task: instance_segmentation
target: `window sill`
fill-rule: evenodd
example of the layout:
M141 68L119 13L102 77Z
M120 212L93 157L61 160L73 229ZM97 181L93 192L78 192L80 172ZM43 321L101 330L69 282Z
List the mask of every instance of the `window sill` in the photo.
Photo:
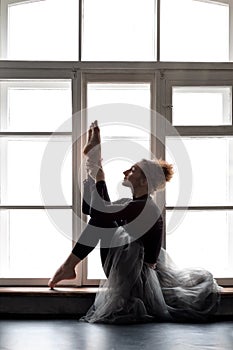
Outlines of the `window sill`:
M78 287L74 288L70 287L58 287L52 290L47 287L0 287L0 318L25 318L37 317L73 318L78 318L86 313L92 304L93 304L98 287ZM221 301L216 316L222 318L233 318L233 288L223 288L221 294Z
M85 295L95 295L98 290L98 287L56 287L56 288L52 290L48 287L0 287L0 297L5 296L58 296L71 297Z
M233 287L223 287L222 292L221 290L221 295L224 296L232 296L233 298Z
M61 296L71 296L90 295L94 295L98 292L98 287L89 286L81 287L61 287L59 286L52 290L48 287L0 287L0 297L4 295L10 295L39 296L56 296L54 295ZM221 295L222 297L231 296L233 297L233 287L223 287L221 291Z

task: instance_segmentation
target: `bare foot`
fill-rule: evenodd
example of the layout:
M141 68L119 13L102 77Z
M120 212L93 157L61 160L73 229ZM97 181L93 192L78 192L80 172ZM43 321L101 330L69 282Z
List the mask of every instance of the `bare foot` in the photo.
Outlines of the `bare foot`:
M63 280L68 280L75 279L76 277L75 267L81 260L76 256L72 253L71 253L67 259L60 267L56 272L53 277L49 280L48 285L52 290L56 285L58 283Z
M84 155L88 155L88 154L95 146L100 145L101 140L100 139L100 131L97 120L91 124L91 125L88 132L88 138L87 143L84 148L83 151Z
M76 274L74 269L72 270L67 269L63 264L56 272L54 276L49 280L48 285L52 290L56 285L59 282L63 280L67 280L74 279L76 278Z
M93 123L92 123L89 128L87 135L87 141L84 147L83 152L86 155L88 152L90 148L91 142L93 131Z

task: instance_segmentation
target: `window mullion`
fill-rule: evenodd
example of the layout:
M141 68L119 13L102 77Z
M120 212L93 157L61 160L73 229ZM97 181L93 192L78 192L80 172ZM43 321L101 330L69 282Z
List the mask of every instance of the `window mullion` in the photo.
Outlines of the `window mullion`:
M2 58L6 58L7 56L7 43L8 37L7 33L8 27L7 21L8 17L8 1L6 0L1 0L0 3L0 42L0 57Z
M7 161L8 141L3 138L1 139L0 140L0 167L1 165L0 174L0 202L1 204L5 202L6 200L7 179Z
M0 230L1 234L0 239L0 277L5 275L5 271L6 272L9 270L10 264L10 254L9 250L10 244L9 239L10 241L9 228L9 222L10 222L9 218L10 214L9 210L2 210L1 208L0 213Z
M161 17L160 8L160 4L161 0L157 0L157 9L155 11L155 18L157 18L157 26L156 30L157 40L157 61L160 62L160 21Z
M8 125L8 121L7 117L8 113L7 114L8 102L8 89L6 85L0 84L0 102L1 100L0 107L0 111L1 115L0 122L0 130L6 130Z
M1 208L0 211L0 219L1 217L0 226L0 230L1 234L0 239L0 275L9 269L10 258L9 249L9 217L10 213L9 210L5 210ZM0 142L0 197L0 204L6 201L6 197L7 193L6 194L7 184L7 173L6 175L7 167L7 143L8 141L1 137Z
M233 224L233 216L228 214L227 212L226 215L228 215L228 228L229 226L228 231L229 235L228 248L229 263L229 267L230 265L233 271L233 256L232 252L233 242L233 236L232 232ZM233 281L232 282L233 284Z
M233 61L233 4L231 0L229 3L229 60L232 61Z
M80 71L76 71L74 76L72 80L72 209L72 239L75 244L82 231L81 194L81 190L80 185L82 181L82 175L80 171L82 159L80 150L83 149L83 145L82 118L82 111L81 113L82 105L81 97L82 85L82 77ZM82 263L77 266L76 270L77 274L77 278L75 281L77 285L81 285L82 281L82 268L83 270Z
M79 41L78 45L79 49L79 61L83 60L82 59L82 41L83 25L83 15L84 17L83 10L83 1L85 0L79 0L79 35L78 39Z

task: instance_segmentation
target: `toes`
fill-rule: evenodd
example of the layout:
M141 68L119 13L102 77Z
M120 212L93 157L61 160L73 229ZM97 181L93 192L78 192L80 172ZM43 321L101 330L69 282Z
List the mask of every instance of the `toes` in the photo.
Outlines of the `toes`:
M55 287L56 283L55 284L51 278L48 283L48 287L49 285L50 289L53 289Z
M90 142L92 135L92 130L93 129L89 128L88 133L88 142Z
M92 136L92 135L94 128L93 123L91 123L88 130L88 136Z

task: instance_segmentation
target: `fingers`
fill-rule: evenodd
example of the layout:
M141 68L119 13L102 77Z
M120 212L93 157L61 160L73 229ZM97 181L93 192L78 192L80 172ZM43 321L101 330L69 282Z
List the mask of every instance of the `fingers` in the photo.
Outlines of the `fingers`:
M154 264L145 262L146 265L150 268L154 270L156 269L157 265L155 262Z
M92 122L89 128L88 132L92 133L90 132L94 131L95 128L95 130L98 129L99 131L98 121L96 120L93 122Z
M93 123L94 133L99 134L100 132L99 125L98 127L98 122L96 119Z

